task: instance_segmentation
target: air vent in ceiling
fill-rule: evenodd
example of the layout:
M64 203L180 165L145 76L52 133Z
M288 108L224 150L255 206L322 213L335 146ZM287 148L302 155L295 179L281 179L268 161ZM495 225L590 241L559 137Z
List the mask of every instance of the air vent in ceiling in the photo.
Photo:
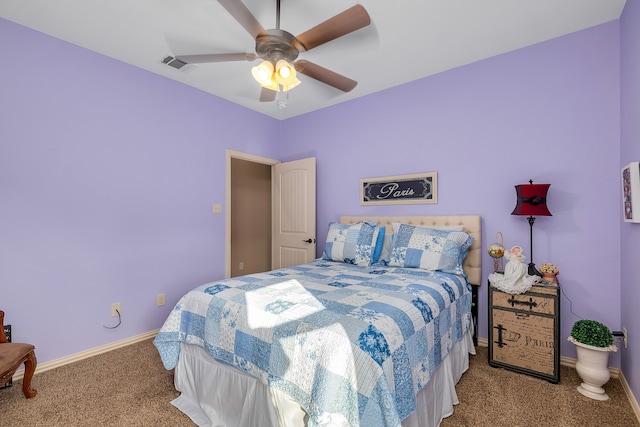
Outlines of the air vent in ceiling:
M165 64L177 69L181 69L188 64L171 56L167 56L161 61Z

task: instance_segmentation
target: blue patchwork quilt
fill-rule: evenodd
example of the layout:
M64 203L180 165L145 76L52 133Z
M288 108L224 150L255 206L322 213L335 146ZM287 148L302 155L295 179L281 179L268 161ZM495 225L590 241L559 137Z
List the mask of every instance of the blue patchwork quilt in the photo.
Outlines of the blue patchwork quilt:
M318 259L308 264L223 280L203 285L187 293L174 308L154 341L166 369L174 368L178 360L181 342L198 345L207 350L215 359L233 366L257 378L264 384L278 389L295 399L308 414L310 426L397 426L416 409L416 393L422 389L451 348L471 327L471 287L464 276L418 269L381 266L364 267Z

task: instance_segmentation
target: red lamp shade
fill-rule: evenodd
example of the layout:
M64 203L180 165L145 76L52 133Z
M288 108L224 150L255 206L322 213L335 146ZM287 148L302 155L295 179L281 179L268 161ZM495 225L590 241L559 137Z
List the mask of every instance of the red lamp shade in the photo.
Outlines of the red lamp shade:
M534 216L552 216L546 205L546 200L547 194L550 184L534 184L531 180L529 184L516 185L515 187L517 195L517 203L511 215Z

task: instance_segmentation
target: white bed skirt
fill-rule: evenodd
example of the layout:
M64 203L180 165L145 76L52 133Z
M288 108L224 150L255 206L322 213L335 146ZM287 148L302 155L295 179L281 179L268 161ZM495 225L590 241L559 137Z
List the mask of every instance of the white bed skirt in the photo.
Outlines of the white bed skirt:
M298 404L282 392L264 385L254 378L234 368L216 361L201 347L182 343L178 364L175 369L175 387L182 394L171 403L188 416L200 427L304 427L306 423L306 414ZM436 427L441 423L442 419L451 415L455 405L459 403L455 387L462 375L469 367L469 354L475 354L471 331L454 346L448 356L438 368L426 387L417 396L417 410L401 423L403 427Z

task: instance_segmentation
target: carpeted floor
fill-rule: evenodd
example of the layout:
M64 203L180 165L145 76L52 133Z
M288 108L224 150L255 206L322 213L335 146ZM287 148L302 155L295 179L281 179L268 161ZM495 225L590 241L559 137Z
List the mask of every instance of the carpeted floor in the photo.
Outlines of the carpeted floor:
M16 382L12 388L0 390L0 426L84 426L193 426L192 421L168 403L178 395L173 386L172 374L163 368L158 354L150 339L133 345L35 375L32 384L39 392L35 398L26 400L21 391L21 381ZM562 366L560 384L555 385L532 377L487 366L487 348L477 348L478 354L471 357L470 369L462 378L457 388L461 404L456 406L454 415L443 421L442 427L488 426L545 427L623 426L628 427L640 426L619 381L612 378L605 388L611 399L605 402L598 402L582 396L575 389L579 382L576 371Z
M561 366L560 383L556 384L529 376L502 369L493 368L488 365L487 347L478 347L476 356L471 357L470 368L463 376L456 388L460 402L454 409L454 414L442 422L441 427L475 427L479 426L512 427L585 427L589 426L612 427L629 427L640 426L620 381L612 378L604 387L610 399L603 402L590 399L580 394L575 388L582 382L575 369Z

